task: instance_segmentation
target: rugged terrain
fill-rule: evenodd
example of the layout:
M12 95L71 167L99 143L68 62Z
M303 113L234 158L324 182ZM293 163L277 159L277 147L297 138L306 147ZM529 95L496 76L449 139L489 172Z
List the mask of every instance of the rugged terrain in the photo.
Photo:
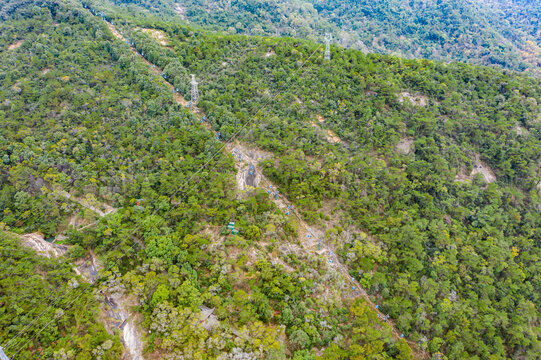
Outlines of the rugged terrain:
M1 189L3 274L0 300L8 310L0 316L0 340L8 355L24 358L145 358L241 359L420 358L444 355L448 358L535 358L539 341L539 269L541 149L540 82L534 78L484 67L394 58L334 47L331 61L325 61L321 44L296 39L262 38L210 33L97 2L36 1L26 5L14 2L3 8L9 18L2 24L0 62L12 71L1 71L2 167ZM190 102L190 74L195 74L201 96L196 105Z

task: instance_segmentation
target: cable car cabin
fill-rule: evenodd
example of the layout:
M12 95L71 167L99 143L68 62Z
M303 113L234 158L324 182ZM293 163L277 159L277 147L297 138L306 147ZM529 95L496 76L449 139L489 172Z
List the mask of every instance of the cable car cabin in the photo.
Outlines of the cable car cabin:
M239 231L235 229L232 230L232 235L238 235L239 233Z

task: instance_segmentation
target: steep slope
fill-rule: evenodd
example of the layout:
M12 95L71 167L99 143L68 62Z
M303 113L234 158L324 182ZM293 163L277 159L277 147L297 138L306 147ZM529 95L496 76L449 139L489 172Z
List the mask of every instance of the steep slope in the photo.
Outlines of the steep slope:
M21 233L40 230L46 237L62 235L72 254L70 258L60 257L55 261L79 261L92 251L98 252L102 265L93 287L86 285L79 290L61 289L54 295L63 300L59 309L69 314L80 298L97 307L97 300L130 290L144 319L114 326L138 325L146 333L144 357L232 358L242 356L261 358L283 358L294 355L312 357L332 344L333 340L367 354L384 354L389 358L410 358L411 349L377 315L363 299L352 299L343 289L342 275L325 265L325 258L288 255L278 250L278 245L297 241L297 222L286 217L264 192L254 190L242 194L234 192L234 159L226 155L214 135L184 109L182 98L171 92L172 87L157 76L157 69L132 52L104 22L74 2L69 9L59 2L47 1L19 7L3 25L3 48L0 61L15 70L2 72L2 160L2 226ZM7 354L25 358L49 358L54 351L57 357L81 356L108 359L118 358L119 345L112 350L108 344L94 347L90 356L69 342L56 342L50 331L67 320L61 316L42 315L26 298L19 302L28 312L26 320L18 324L16 316L3 318L2 346L7 344L20 331L21 347L5 346ZM223 226L233 218L242 234L234 236ZM86 219L84 227L71 226L73 217ZM6 295L13 302L20 293L12 292ZM120 310L109 304L113 319ZM81 283L89 279L66 274ZM54 297L44 308L52 312ZM99 317L110 328L109 319ZM106 210L111 203L117 211Z
M90 248L101 254L104 267L97 285L106 294L125 287L137 300L148 358L267 358L271 359L396 358L425 357L442 350L449 358L535 358L538 344L540 201L540 81L482 67L406 60L333 48L332 62L323 62L321 45L299 40L212 35L179 25L125 15L122 11L86 4L97 15L103 14L109 24L76 4L68 11L48 2L46 7L29 7L6 23L2 62L29 65L3 75L4 114L3 221L18 232L41 230L50 236L64 230L81 257ZM118 211L79 231L65 230L67 217L85 209L67 207L53 195L56 187L111 203ZM202 95L194 116L185 110L190 72L196 74ZM53 38L45 54L38 58L41 32ZM70 94L89 87L93 95L82 100ZM88 139L93 140L83 153L75 150ZM234 189L239 174L245 174L241 187ZM39 134L42 148L27 133ZM58 165L67 157L70 171ZM225 228L232 221L238 235ZM16 26L29 18L33 26ZM35 101L34 88L41 94L40 102ZM52 210L43 212L39 200ZM39 81L38 72L50 77Z
M533 356L539 334L532 322L538 297L533 289L539 286L539 249L534 240L539 237L539 195L536 185L539 180L539 81L489 69L458 64L446 65L424 61L405 61L389 57L365 56L356 51L336 50L330 63L323 63L318 45L299 41L270 39L258 40L232 36L192 36L179 26L153 24L169 34L167 50L142 32L132 32L136 47L154 62L160 63L168 80L185 91L189 73L196 73L200 79L203 97L200 103L211 123L226 139L242 127L245 140L275 154L273 158L260 163L265 173L279 185L280 192L294 202L314 227L321 227L350 270L394 318L399 328L432 352L442 349L452 358L483 357L496 353L501 357ZM526 313L532 316L518 321L529 339L522 342L516 337L517 329L509 321ZM334 131L342 141L330 143L320 127ZM305 69L300 66L315 51L320 53ZM394 150L404 139L408 139L406 152ZM501 347L492 340L495 333L507 346ZM484 292L489 283L494 288L490 295ZM263 105L264 113L252 118ZM509 296L516 305L509 309ZM502 320L486 323L495 316ZM480 321L464 322L477 316Z
M539 73L541 65L541 34L539 30L541 6L537 1L518 0L470 1L464 0L436 1L364 0L333 1L323 0L253 0L233 1L213 0L195 1L191 0L173 1L162 0L149 2L123 1L126 6L139 6L171 18L171 10L177 11L178 16L192 24L229 32L253 35L282 35L321 41L324 32L331 31L339 44L369 52L445 61L464 61L476 64L495 65L515 70Z
M212 146L213 137L195 125L191 128L189 114L173 100L168 90L144 64L138 64L128 51L112 54L112 38L106 26L86 12L68 8L53 0L18 7L10 19L1 23L1 125L1 227L22 233L42 232L23 236L19 241L47 248L43 235L50 241L55 238L71 247L67 254L57 260L61 265L55 267L53 259L45 262L17 248L15 244L2 245L3 282L1 286L3 310L1 340L6 352L19 358L38 358L65 357L118 359L122 352L118 337L108 335L97 319L99 294L94 298L94 289L76 276L68 262L84 258L88 249L93 248L114 258L135 249L131 238L102 240L82 230L92 231L100 221L98 216L111 216L115 211L107 203L122 207L133 198L144 196L151 202L156 187L163 196L173 194L205 161L205 146ZM118 58L124 55L124 66L118 65ZM113 260L103 268L113 270ZM39 275L25 280L28 272ZM72 280L82 286L71 288ZM200 180L201 186L210 187L204 180ZM133 233L136 226L127 226Z
M38 256L30 250L23 248L15 236L0 232L0 302L2 309L0 316L2 345L11 359L27 359L34 358L38 355L43 358L73 358L77 356L84 358L97 358L100 354L105 359L118 359L122 351L120 342L116 337L108 335L103 325L97 321L98 308L90 291L83 294L68 308L66 299L58 299L57 294L65 292L76 292L80 294L91 285L81 282L73 281L73 273L69 262L43 258ZM44 331L38 332L34 328L38 329L48 326ZM55 306L49 307L49 303Z

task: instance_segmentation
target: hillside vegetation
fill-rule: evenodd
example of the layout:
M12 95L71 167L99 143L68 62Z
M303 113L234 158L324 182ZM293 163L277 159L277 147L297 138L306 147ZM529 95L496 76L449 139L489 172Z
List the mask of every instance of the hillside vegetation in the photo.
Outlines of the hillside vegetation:
M121 289L135 298L148 358L237 359L346 359L427 358L440 351L449 359L535 359L539 355L541 266L541 83L537 79L502 70L464 64L405 59L332 46L332 61L324 61L322 45L306 40L211 33L100 3L84 2L84 6L103 14L109 23L77 4L47 1L3 8L9 18L2 23L0 104L2 167L0 206L3 226L16 233L42 232L46 237L64 235L63 243L71 247L66 261L84 258L90 250L98 253L105 268L95 286L107 294ZM48 358L52 352L69 351L84 359L84 347L58 341L54 332L32 327L24 335L28 357ZM242 168L237 155L242 148L261 155L252 170L269 180L258 188L238 189L235 176ZM29 313L26 322L3 315L0 338L5 343L41 312L16 290L6 295ZM119 209L100 219L79 204L58 195L60 191ZM189 101L189 74L195 74L200 86L199 115L189 112L172 88ZM88 313L100 306L97 298L77 311ZM113 346L102 358L114 359L119 348ZM224 227L233 220L238 236ZM292 215L287 215L283 202L292 203ZM212 309L210 327L203 306ZM277 185L281 198L272 196Z
M538 1L520 0L468 1L464 0L438 1L417 0L406 2L399 0L238 0L183 0L137 1L125 0L117 3L131 9L139 8L170 18L179 17L190 23L234 34L285 36L301 38L322 42L323 33L331 32L338 44L368 52L395 55L410 58L424 58L443 61L461 61L476 64L495 66L539 74L541 65L541 5Z

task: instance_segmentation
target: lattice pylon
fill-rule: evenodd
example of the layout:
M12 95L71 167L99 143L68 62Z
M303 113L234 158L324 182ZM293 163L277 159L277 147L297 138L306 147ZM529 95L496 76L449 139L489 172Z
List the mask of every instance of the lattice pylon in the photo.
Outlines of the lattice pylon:
M332 34L328 33L325 33L325 37L324 37L326 45L325 48L324 60L329 60L331 59L330 46L330 45L332 41Z
M198 89L198 84L196 80L195 79L195 75L193 74L191 74L192 79L190 85L191 83L191 100L192 104L196 105L199 96Z

